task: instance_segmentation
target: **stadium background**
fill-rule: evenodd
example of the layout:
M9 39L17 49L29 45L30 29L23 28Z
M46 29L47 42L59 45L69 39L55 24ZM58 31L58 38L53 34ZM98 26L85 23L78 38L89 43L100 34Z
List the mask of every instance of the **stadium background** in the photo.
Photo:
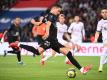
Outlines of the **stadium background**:
M84 22L85 26L86 37L86 41L84 42L89 42L93 40L93 38L96 28L97 21L101 18L99 12L102 6L107 5L107 1L105 0L51 0L53 1L49 0L0 0L0 32L2 32L6 29L10 27L10 24L15 17L19 16L22 20L21 19L22 23L21 25L25 28L24 29L23 31L26 33L30 32L28 31L28 29L32 30L29 28L31 28L28 24L28 23L31 19L32 18L36 16L40 15L40 13L44 11L48 8L52 6L52 5L57 3L58 4L62 5L62 7L66 16L66 22L68 25L69 27L70 21L72 21L74 15L78 13L81 17L83 22ZM34 40L30 34L32 34L30 33L26 35L30 36L29 37L28 40L23 39L24 42L28 41L32 41ZM101 42L101 36L99 39L99 42ZM27 30L25 30L26 28Z
M78 13L79 13L82 18L82 20L85 24L86 40L83 42L88 42L83 44L85 45L89 45L87 49L87 46L85 49L83 46L83 52L85 52L81 55L85 55L86 51L90 50L90 46L91 44L91 47L95 46L96 44L97 46L96 50L98 50L98 55L96 51L96 55L91 55L91 57L76 57L83 65L87 65L87 63L92 64L94 64L93 68L91 72L89 72L89 75L84 76L80 74L78 70L77 71L77 77L74 79L72 80L106 80L107 70L107 66L104 67L105 71L102 73L98 73L97 71L99 64L99 57L95 57L101 55L102 44L98 43L99 44L87 43L93 41L94 35L96 28L97 21L101 18L99 12L102 6L107 5L107 1L105 0L0 0L0 35L2 35L5 30L9 28L11 23L16 16L17 18L17 16L21 18L21 26L23 27L23 31L24 33L28 33L26 37L29 37L24 39L23 38L23 42L31 42L36 40L30 35L29 30L31 30L32 27L28 24L30 20L34 17L39 15L54 4L57 4L55 3L62 5L62 6L67 18L67 22L66 22L68 26L70 25L70 21L72 21L74 15ZM5 58L4 59L1 55L0 58L0 79L3 80L24 80L22 79L29 80L49 80L47 79L54 80L71 80L67 78L65 74L66 70L72 66L66 65L64 65L64 57L56 57L49 60L44 67L41 67L40 62L39 64L40 57L33 58L28 56L23 56L23 59L26 64L27 65L23 66L16 65L15 58L14 56L9 56ZM3 54L3 45L2 47L0 43L0 54ZM99 42L103 41L102 40L100 35ZM92 49L90 53L94 54L92 53L94 52ZM26 52L25 54L28 52L24 51ZM5 44L7 43L2 43ZM6 45L5 46L7 49ZM26 29L28 30L25 30ZM88 55L88 52L87 53Z

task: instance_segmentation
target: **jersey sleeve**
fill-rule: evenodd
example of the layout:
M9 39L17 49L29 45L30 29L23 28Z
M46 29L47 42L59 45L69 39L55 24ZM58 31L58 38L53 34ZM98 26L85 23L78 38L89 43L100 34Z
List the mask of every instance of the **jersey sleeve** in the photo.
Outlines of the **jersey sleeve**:
M96 31L100 32L102 28L102 23L100 22L98 22L97 26L97 30Z
M39 17L34 17L35 22L36 21L39 21Z
M73 24L72 23L68 29L68 33L72 33L73 28Z
M47 21L54 22L56 21L55 16L51 14L50 13L47 17Z

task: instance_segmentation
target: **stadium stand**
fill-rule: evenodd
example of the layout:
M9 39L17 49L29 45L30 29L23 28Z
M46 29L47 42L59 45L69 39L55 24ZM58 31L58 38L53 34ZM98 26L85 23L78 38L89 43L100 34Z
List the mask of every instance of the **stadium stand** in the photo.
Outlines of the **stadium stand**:
M67 19L67 23L68 25L70 24L69 21L73 19L71 18L78 13L79 13L79 14L82 18L83 22L85 23L85 27L86 37L87 41L90 41L90 37L93 35L94 35L96 28L97 22L100 18L100 14L99 13L100 9L104 6L107 6L107 0L5 0L0 0L1 3L0 4L1 5L0 8L0 12L2 15L3 10L7 8L10 9L8 10L13 10L19 8L17 9L26 8L35 8L37 9L35 10L39 12L34 12L36 13L34 14L35 13L33 12L28 13L26 12L27 15L26 16L23 14L18 13L15 15L20 14L22 19L24 20L21 21L25 22L26 21L22 18L25 17L29 16L28 17L29 19L29 17L33 18L34 16L35 15L36 16L40 14L41 13L40 10L43 11L47 8L51 6L56 3L61 5L63 9L65 14L66 14ZM5 18L2 19L1 17L2 21L1 19L0 21L3 22L3 20L8 21L8 18L5 16L10 14L8 13L10 12L6 12L6 15L5 15L1 16ZM7 27L8 27L5 23L4 27L3 25L0 25L1 27L0 26L0 31L1 31ZM11 17L13 20L14 16L14 12L9 16L13 16ZM8 8L7 5L6 1L8 2ZM14 7L12 6L13 4L14 6Z

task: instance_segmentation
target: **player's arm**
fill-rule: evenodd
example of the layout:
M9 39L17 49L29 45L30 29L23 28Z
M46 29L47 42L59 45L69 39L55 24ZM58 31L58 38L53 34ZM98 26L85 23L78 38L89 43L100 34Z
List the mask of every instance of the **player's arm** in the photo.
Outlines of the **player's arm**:
M98 31L97 30L95 34L95 38L94 42L98 42L97 41L99 37L100 32Z
M101 31L102 29L102 23L99 21L97 25L97 30L96 30L94 42L97 42Z
M35 21L37 20L33 19L32 18L31 23L35 25L40 25L41 24L44 17L42 16L38 19L40 20Z
M65 31L64 36L70 43L70 35L66 32Z
M52 22L51 21L47 21L46 24L46 32L45 35L41 38L45 39L48 38L49 34L50 27Z
M83 23L82 34L82 39L85 40L85 32L84 25Z
M41 24L43 22L36 22L33 18L31 21L32 24L37 25Z
M70 26L68 29L68 34L71 35L70 38L73 38L71 37L72 35L73 26L72 22Z

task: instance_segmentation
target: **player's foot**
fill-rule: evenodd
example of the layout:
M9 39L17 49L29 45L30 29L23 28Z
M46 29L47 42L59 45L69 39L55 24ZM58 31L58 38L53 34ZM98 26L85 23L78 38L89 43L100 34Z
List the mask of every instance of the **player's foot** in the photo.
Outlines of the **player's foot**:
M4 58L7 54L7 51L5 49L4 52Z
M16 42L10 43L9 46L10 47L14 48L19 49L18 44L19 42L17 40Z
M89 65L84 67L80 70L82 74L86 74L87 73L91 70L92 66L93 65Z
M44 59L43 61L42 59L40 62L41 65L44 65L45 63Z
M69 60L64 63L71 65L72 64Z
M19 62L17 63L21 65L25 64L21 61Z
M33 54L33 57L37 56L35 55L37 54Z
M102 72L103 70L103 65L100 65L99 68L99 70L97 71Z

